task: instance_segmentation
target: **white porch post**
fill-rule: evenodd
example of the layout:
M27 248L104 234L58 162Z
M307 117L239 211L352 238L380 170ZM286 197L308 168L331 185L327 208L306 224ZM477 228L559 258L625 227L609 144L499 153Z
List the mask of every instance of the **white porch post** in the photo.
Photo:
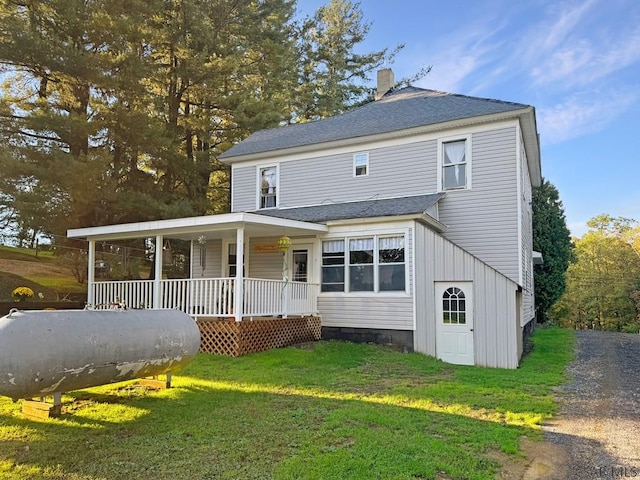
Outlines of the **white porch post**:
M156 309L160 308L161 304L160 291L161 287L163 258L163 235L157 235L155 239L154 269L153 298L153 308Z
M87 305L95 306L94 288L95 276L95 240L88 240L88 259L87 284L88 288L87 293Z
M236 249L236 268L235 291L233 304L235 320L237 322L242 321L243 311L244 285L244 226L242 226L237 228Z

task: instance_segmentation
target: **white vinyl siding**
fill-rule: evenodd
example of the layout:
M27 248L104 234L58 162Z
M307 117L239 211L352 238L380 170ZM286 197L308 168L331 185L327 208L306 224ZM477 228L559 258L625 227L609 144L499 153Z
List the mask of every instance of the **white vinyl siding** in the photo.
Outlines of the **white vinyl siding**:
M318 309L322 318L322 325L332 327L383 329L406 330L413 330L413 299L408 296L358 296L354 294L344 294L344 296L318 296Z
M416 328L414 336L414 350L433 356L437 355L436 333L435 282L442 281L449 282L468 281L473 282L474 314L474 337L475 365L505 368L516 368L519 360L518 345L518 336L521 332L516 311L516 300L517 284L513 282L488 265L421 224L415 224L415 249L417 270L415 282L416 308Z
M438 204L439 220L449 227L444 236L450 240L518 283L520 270L518 213L519 205L518 192L516 126L472 134L471 140L473 169L473 189L467 190L450 191Z
M274 252L256 252L256 244L274 244L278 242L278 237L268 238L256 238L250 238L249 245L249 253L250 257L249 270L249 277L254 278L258 278L278 280L282 280L283 258L282 253L278 251Z
M257 199L255 167L238 167L234 166L232 169L232 212L242 212L255 210Z
M523 142L518 131L518 135L520 154L520 184L521 200L520 204L521 214L521 264L522 278L521 285L523 289L522 302L522 310L521 325L524 326L535 317L533 267L532 258L533 247L532 204L532 187L527 162L527 157Z
M216 278L221 276L222 272L222 242L219 238L212 240L208 240L205 245L206 254L204 270L201 265L201 255L200 257L201 245L196 241L192 242L192 278Z
M368 175L354 177L353 166L353 152L279 163L279 207L293 207L364 200L400 196L422 195L436 192L436 150L437 140L391 147L386 147L369 150ZM254 185L243 192L234 189L234 211L250 211L255 209ZM247 169L252 171L255 179L255 167L234 168L235 175L239 177L239 183L245 178Z

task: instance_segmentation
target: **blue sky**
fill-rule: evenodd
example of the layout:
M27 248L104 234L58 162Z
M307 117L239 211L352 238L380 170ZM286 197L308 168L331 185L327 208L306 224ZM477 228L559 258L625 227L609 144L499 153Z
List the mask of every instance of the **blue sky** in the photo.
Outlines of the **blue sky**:
M629 217L640 220L640 157L636 149L640 135L640 2L636 0L450 0L443 2L416 0L361 0L361 7L365 20L371 24L368 37L361 47L361 51L373 51L403 43L405 47L391 66L397 79L410 76L424 66L433 65L431 73L414 85L420 87L529 104L536 108L538 127L541 138L543 175L557 187L564 205L568 225L574 235L581 236L586 230L585 221L600 213ZM298 7L302 14L310 14L326 2L319 0L299 0Z

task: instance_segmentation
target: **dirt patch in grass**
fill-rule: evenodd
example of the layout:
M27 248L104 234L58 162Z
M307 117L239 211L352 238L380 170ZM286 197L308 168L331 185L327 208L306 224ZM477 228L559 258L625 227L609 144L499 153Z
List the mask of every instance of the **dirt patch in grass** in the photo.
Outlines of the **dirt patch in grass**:
M70 272L67 268L53 263L49 263L8 259L0 259L0 271L16 274L26 278L34 277L58 277L67 279L71 276Z
M535 441L523 436L519 444L523 456L516 456L494 451L486 455L491 459L500 463L503 467L497 478L508 480L552 480L569 478L567 468L569 458L567 450L548 441Z

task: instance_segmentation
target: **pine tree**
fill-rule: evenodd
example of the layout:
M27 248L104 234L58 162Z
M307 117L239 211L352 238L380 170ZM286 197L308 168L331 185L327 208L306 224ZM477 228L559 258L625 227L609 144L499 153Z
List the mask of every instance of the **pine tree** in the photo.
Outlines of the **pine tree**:
M566 285L565 273L569 265L572 249L570 233L567 227L563 208L557 188L544 178L541 186L534 189L533 194L533 249L542 253L544 263L534 268L535 298L538 321L545 321L549 310L562 295Z

